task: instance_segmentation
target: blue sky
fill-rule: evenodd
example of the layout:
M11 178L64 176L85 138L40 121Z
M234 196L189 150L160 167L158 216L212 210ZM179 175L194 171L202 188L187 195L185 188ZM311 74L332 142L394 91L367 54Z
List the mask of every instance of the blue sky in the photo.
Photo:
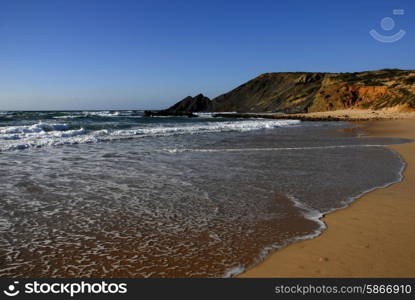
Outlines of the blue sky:
M188 95L194 95L201 92L210 97L219 95L264 72L307 71L345 72L386 68L415 69L415 1L352 1L275 1L215 1L194 1L66 0L0 0L0 110L111 109L156 109L165 107ZM373 39L368 32L373 29L387 36L404 28L406 34L400 41L393 43L382 43ZM394 30L384 31L379 22L385 17L391 17L396 23ZM393 9L405 9L405 15L393 15Z

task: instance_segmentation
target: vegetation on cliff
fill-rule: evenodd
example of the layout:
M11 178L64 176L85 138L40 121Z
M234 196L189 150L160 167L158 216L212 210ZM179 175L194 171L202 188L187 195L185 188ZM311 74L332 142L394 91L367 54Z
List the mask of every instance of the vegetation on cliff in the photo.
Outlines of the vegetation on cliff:
M398 106L405 109L415 109L415 71L411 71L395 69L385 69L384 70L348 73L319 73L303 72L265 73L212 100L200 94L195 97L187 97L171 107L165 110L157 112L147 112L147 115L185 115L194 116L192 112L273 112L298 113L328 111L351 108L365 108L378 109Z
M325 111L349 108L372 108L377 109L399 105L415 109L415 71L408 71L393 69L385 69L385 70L350 73L305 73L301 72L289 73L269 73L263 74L253 79L231 91L212 100L214 111L265 112L281 112L291 113Z

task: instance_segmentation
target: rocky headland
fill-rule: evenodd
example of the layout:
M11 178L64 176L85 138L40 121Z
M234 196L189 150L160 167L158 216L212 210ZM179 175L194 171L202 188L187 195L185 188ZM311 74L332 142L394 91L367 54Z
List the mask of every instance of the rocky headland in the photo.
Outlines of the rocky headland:
M398 107L400 110L407 111L415 110L415 71L394 69L386 69L382 70L348 73L295 72L275 73L265 73L239 86L234 89L211 100L201 94L194 97L187 97L166 110L145 112L147 116L160 115L180 115L195 116L194 112L227 112L250 113L274 113L297 114L333 111L348 109L363 109L380 110Z

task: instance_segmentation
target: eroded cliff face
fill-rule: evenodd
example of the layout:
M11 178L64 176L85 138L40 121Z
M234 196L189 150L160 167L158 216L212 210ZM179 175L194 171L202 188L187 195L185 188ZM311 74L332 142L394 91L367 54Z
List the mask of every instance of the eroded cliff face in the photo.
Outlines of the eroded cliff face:
M289 113L325 111L348 108L377 108L391 107L399 105L415 109L415 71L393 70L380 70L357 73L306 73L302 72L288 73L269 73L263 74L232 90L212 100L212 110L217 111L260 112L285 112Z
M338 109L351 108L371 107L378 100L390 93L388 86L360 86L335 84L337 85L323 85L317 94L312 104L307 110L308 112L325 111Z

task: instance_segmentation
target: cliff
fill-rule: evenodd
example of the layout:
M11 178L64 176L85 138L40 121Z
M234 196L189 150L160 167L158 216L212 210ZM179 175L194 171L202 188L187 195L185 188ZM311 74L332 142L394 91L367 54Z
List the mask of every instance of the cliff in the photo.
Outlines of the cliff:
M383 70L349 73L319 73L303 72L265 73L249 81L234 89L211 100L200 94L195 97L187 97L166 110L156 112L150 111L145 114L149 116L158 115L180 115L195 116L192 112L253 112L257 113L268 112L301 113L338 110L352 108L378 109L397 106L406 108L410 110L415 109L415 71L410 71L394 69L387 69Z
M280 112L293 113L326 111L349 108L371 108L376 109L404 105L410 108L415 108L415 71L393 70L384 70L353 73L307 73L303 72L287 73L269 73L263 74L251 80L229 92L219 96L212 100L212 107L214 111L262 112Z

